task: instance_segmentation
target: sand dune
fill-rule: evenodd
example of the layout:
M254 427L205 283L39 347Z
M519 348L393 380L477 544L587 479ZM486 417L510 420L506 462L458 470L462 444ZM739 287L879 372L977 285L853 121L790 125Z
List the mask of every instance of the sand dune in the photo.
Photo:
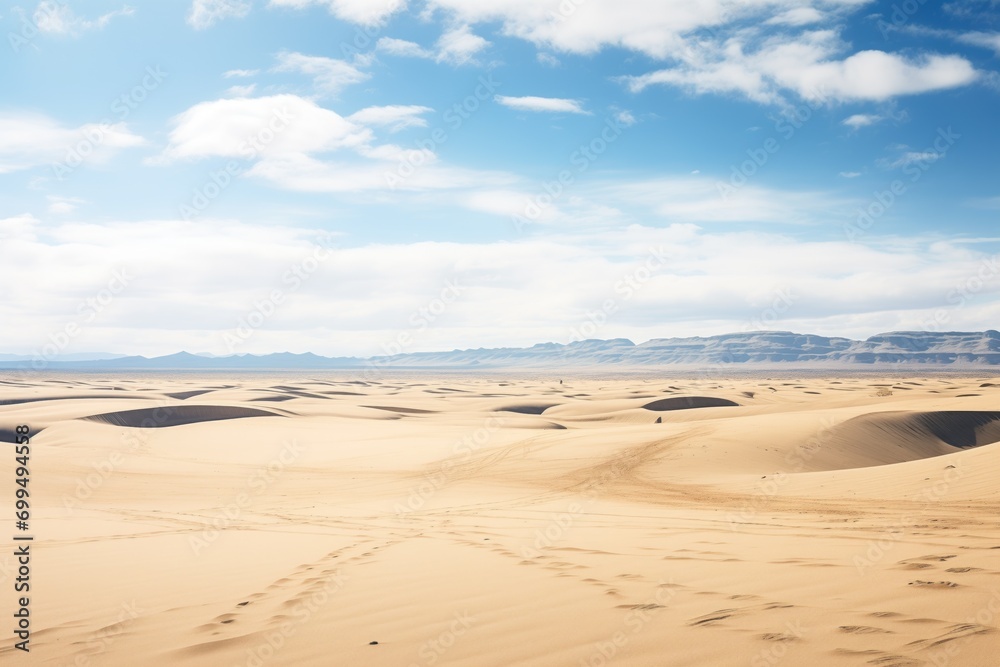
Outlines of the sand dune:
M87 416L82 419L118 426L134 428L164 428L197 423L257 417L274 417L279 415L274 412L253 408L238 406L204 405L178 405L119 411Z
M733 401L726 399L707 396L687 396L662 399L645 404L643 407L648 410L659 411L665 411L691 409L714 407L721 407L738 406L739 404Z
M328 665L505 667L511 665L584 667L627 666L992 666L1000 643L1000 383L994 377L684 377L564 378L412 375L363 380L335 375L44 377L21 381L0 377L0 441L9 441L17 423L32 427L33 566L31 655L15 652L9 631L0 640L2 664L201 666ZM0 579L10 579L13 559L0 554ZM13 498L12 475L5 474L0 493ZM10 593L0 596L0 613L12 614Z

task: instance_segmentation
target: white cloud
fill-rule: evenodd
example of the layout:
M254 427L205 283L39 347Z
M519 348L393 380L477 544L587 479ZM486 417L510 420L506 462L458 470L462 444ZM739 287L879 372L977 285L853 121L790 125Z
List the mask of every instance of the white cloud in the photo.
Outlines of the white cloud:
M232 86L226 90L226 95L232 97L247 97L253 94L256 88L256 84L251 84L247 85L238 85Z
M330 159L322 160L300 153L269 157L259 162L247 172L248 176L263 179L283 189L305 192L357 192L381 190L403 192L413 192L429 190L452 190L506 185L513 180L511 176L495 172L487 172L451 167L442 164L432 152L390 146L377 147L364 153L367 161ZM399 165L418 165L403 172L399 169Z
M488 46L490 42L479 36L472 33L468 26L462 26L448 31L441 36L437 43L437 53L436 60L456 65L475 63L474 56Z
M944 157L944 153L932 151L911 151L905 153L890 164L890 168L901 168L916 163L928 164Z
M811 223L828 218L830 211L843 208L844 204L821 192L805 192L787 191L747 184L737 188L730 187L728 181L712 179L701 174L692 177L665 177L625 184L609 184L600 189L591 186L591 190L608 201L622 205L637 205L674 223L762 223L795 224Z
M626 110L620 110L615 112L615 117L618 122L625 126L631 126L638 122L634 115L630 111Z
M766 21L767 24L776 25L800 26L821 22L824 18L824 14L813 7L794 7L774 16Z
M516 215L534 225L545 226L617 228L630 221L645 224L657 218L671 224L764 224L786 225L829 223L838 220L836 211L852 210L856 204L819 191L790 191L746 184L738 188L731 187L728 181L712 179L694 169L689 176L670 176L630 182L590 181L583 187L575 185L578 195L563 194L554 199L540 183L532 187L480 188L464 197L462 202L466 207L510 219Z
M301 9L311 6L325 6L331 14L340 19L362 25L378 25L382 23L390 16L404 8L407 0L270 0L269 7L286 7Z
M277 55L278 64L274 67L272 71L285 72L296 72L313 77L314 84L318 91L326 95L334 95L346 86L367 80L371 75L361 71L351 64L345 61L319 56L309 56L294 52L282 52Z
M960 35L959 40L968 44L979 46L993 50L996 55L1000 56L1000 32L994 32L990 33L982 32L969 32Z
M842 171L838 173L841 177L850 179L859 177L863 173L855 171Z
M429 330L414 333L413 351L569 341L573 330L607 299L615 299L619 309L597 337L625 336L640 341L655 337L739 331L771 301L776 290L791 290L795 301L774 327L808 332L868 335L880 330L915 328L941 308L949 286L964 284L987 255L965 245L918 239L879 246L837 240L808 242L778 233L706 231L691 225L633 226L589 234L567 234L564 228L547 235L491 242L381 242L336 249L297 290L291 291L281 278L315 252L316 229L234 221L129 220L104 223L44 221L45 242L38 240L43 222L25 215L0 221L0 284L7 286L0 315L13 308L23 325L5 332L5 352L28 353L76 314L77 304L104 288L114 271L124 269L135 279L74 341L74 351L100 348L123 353L164 354L187 348L226 353L224 334L233 330L262 296L282 288L287 298L239 352L312 351L323 354L377 354L407 326L410 315L438 295L448 279L457 281L463 292ZM976 330L1000 315L1000 285L993 283L962 308L947 309L948 329ZM648 259L655 250L667 262L627 299L614 288ZM337 336L330 336L330 312L337 313Z
M498 103L511 108L524 111L564 113L589 114L581 105L580 101L571 99L538 97L532 96L516 97L496 95L495 99Z
M83 199L75 197L69 197L49 195L47 198L49 202L48 212L54 214L66 214L71 213L76 210L79 204L86 203Z
M410 127L426 127L429 123L420 116L434 110L428 107L415 105L391 105L387 106L378 106L365 108L347 117L348 120L367 126L388 126L393 133Z
M305 98L288 94L256 98L232 98L200 103L173 118L168 145L154 163L167 163L178 160L223 157L244 159L254 163L245 172L246 176L265 180L280 188L296 191L329 192L351 192L395 189L409 191L464 188L510 183L509 175L455 168L440 164L432 151L408 149L390 144L376 144L372 127L388 127L392 129L423 124L420 114L430 111L427 107L413 106L370 107L346 118Z
M475 55L490 45L488 41L481 37L472 33L467 25L446 31L437 41L434 49L427 49L414 42L388 37L381 37L376 44L376 50L396 56L430 59L458 66L476 63Z
M251 4L246 0L193 0L187 19L188 24L197 30L203 30L211 27L221 20L232 18L243 18L251 11Z
M542 64L551 67L557 67L561 64L560 60L551 54L544 52L539 52L536 57L537 61Z
M260 72L256 69L235 69L226 71L223 75L224 78L245 78L255 76Z
M656 0L620 0L616 2L566 2L559 0L428 0L431 7L445 13L455 23L472 26L500 21L503 33L528 40L541 49L589 55L607 47L623 48L671 63L669 67L625 79L634 92L655 84L676 86L698 94L736 94L766 104L783 102L787 92L815 101L881 100L968 85L980 76L968 60L957 55L922 53L907 56L875 50L854 52L839 37L846 16L866 4L865 0L766 0L751 3L740 0L677 0L667 3ZM809 28L821 20L833 28L821 30Z
M120 9L106 13L93 20L83 18L76 15L68 4L54 2L47 0L39 3L32 16L34 22L40 32L47 34L77 36L89 30L102 29L114 18L118 16L129 16L134 14L134 9L126 5Z
M387 37L381 37L376 44L376 49L383 52L393 55L407 57L430 58L434 57L433 53L425 49L415 42Z
M854 114L843 120L842 124L852 128L857 129L862 127L869 126L884 120L884 116L873 114Z
M966 85L976 80L978 74L967 60L958 56L926 55L910 59L876 50L862 51L841 60L834 55L840 50L836 35L828 31L815 31L792 41L772 40L755 52L745 53L739 43L729 43L724 51L700 54L683 65L625 79L632 91L638 92L653 84L675 85L697 93L737 93L762 103L781 102L782 91L789 90L805 99L818 102L869 100L880 101L899 96L946 89Z
M8 218L0 218L0 241L9 242L16 240L35 240L37 227L41 224L39 220L30 214L22 214Z
M32 114L0 112L0 174L66 161L76 162L71 158L83 159L82 154L86 151L85 161L99 163L107 160L120 149L139 146L145 143L144 139L128 130L123 122L111 125L99 124L86 124L75 128L63 126L47 116Z
M224 99L197 104L172 119L173 128L169 135L169 143L162 155L163 160L194 159L215 156L254 159L261 156L313 153L361 146L371 141L371 132L332 111L318 106L315 102L293 95L284 94L267 97Z

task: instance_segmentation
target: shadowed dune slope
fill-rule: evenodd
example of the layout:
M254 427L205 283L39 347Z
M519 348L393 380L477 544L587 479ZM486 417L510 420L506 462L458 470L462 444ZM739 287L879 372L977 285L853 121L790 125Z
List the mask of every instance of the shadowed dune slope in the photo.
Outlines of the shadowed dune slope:
M726 407L739 406L739 404L730 400L721 398L704 396L691 396L687 397L674 397L657 400L641 406L647 410L658 411L666 411L713 407Z
M822 446L842 444L860 445L866 449L883 448L902 448L910 460L914 460L953 453L958 449L976 447L1000 441L1000 412L984 411L935 411L931 412L882 412L863 415L849 420L831 429Z
M85 420L132 428L163 428L196 423L257 417L272 417L283 416L274 412L253 408L232 406L193 405L169 406L112 412L84 417Z

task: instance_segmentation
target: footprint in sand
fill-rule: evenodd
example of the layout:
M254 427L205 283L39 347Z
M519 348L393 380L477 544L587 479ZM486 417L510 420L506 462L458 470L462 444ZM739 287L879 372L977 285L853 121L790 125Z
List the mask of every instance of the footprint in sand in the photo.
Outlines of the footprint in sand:
M994 632L992 628L976 624L960 624L953 626L945 633L936 637L910 642L908 645L919 649L928 649L953 641L970 637L976 635Z
M850 634L892 634L892 631L869 626L862 626L851 625L847 626L839 626L839 631Z
M959 586L957 583L948 581L940 581L936 582L917 580L910 583L907 585L925 588L938 589L944 589L955 588Z

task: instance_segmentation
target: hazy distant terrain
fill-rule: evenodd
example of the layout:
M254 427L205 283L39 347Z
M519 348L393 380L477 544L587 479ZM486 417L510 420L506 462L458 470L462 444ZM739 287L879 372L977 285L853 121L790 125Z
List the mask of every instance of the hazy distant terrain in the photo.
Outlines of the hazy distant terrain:
M137 356L51 361L29 357L0 359L0 368L13 369L195 369L376 369L384 367L415 367L436 368L491 367L558 368L570 365L656 366L661 365L689 367L726 366L743 364L832 367L853 367L895 364L935 366L962 365L1000 365L1000 331L988 330L984 332L928 332L910 331L883 333L862 340L785 332L752 332L703 337L653 339L638 345L627 339L585 340L567 344L545 343L526 348L475 349L401 354L366 358L350 357L325 357L309 353L297 354L288 353L210 357L186 353L150 358Z

